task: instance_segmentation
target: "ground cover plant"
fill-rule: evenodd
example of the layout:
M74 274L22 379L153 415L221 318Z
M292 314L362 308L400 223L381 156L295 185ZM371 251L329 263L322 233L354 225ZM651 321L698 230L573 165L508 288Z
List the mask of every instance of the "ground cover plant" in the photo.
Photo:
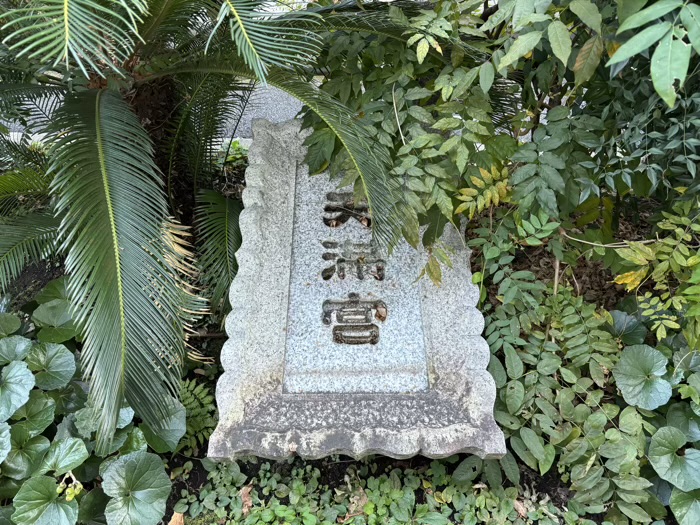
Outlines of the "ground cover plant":
M87 52L83 33L64 34L64 47L29 48L19 27L41 17L52 31L59 31L52 3L32 11L10 3L0 49L0 102L5 120L24 122L28 130L19 143L1 135L0 216L0 287L7 288L29 260L67 257L69 283L60 297L41 295L22 317L0 316L0 345L8 346L0 397L6 421L0 439L7 454L0 468L4 518L20 523L62 518L72 525L97 498L108 523L120 523L119 481L126 470L149 467L159 487L152 509L133 523L157 523L165 510L187 523L564 523L569 524L700 523L700 187L697 170L700 141L700 7L684 0L513 0L319 4L308 14L268 21L245 10L249 3L232 1L221 6L197 5L204 18L192 17L190 2L151 5L152 15L109 4L121 17L108 19L124 30L96 55ZM329 170L341 185L353 187L358 199L368 199L377 226L376 241L388 246L401 237L431 253L423 276L438 284L453 255L438 240L444 228L464 228L492 355L489 368L499 390L494 415L506 434L510 453L500 462L457 457L441 461L390 462L386 460L219 464L200 460L216 416L210 393L218 367L201 362L202 353L214 359L228 284L234 276L243 153L233 145L218 155L223 113L237 114L251 86L230 83L233 78L255 78L284 86L308 103L303 122L311 129L308 162L313 172ZM132 292L121 313L127 320L143 307L167 305L168 337L177 358L157 398L165 411L149 426L135 399L133 416L117 396L104 433L72 434L61 391L79 386L80 410L92 410L95 374L80 375L80 364L95 354L94 338L113 341L113 332L99 330L112 312L115 282L92 282L84 241L110 229L109 215L82 214L78 205L87 179L69 176L83 164L61 163L75 153L84 160L96 188L106 180L120 187L114 217L127 222L112 240L132 242L134 261L140 261L139 231L130 231L128 198L138 191L147 192L157 214L150 236L165 240L146 250L159 301ZM316 51L302 63L267 55L271 28L287 25L311 41ZM51 469L43 460L69 443L81 462ZM49 388L70 370L53 373L53 351L59 366L75 350L81 358L67 385ZM134 22L148 38L135 45L133 62L117 60ZM169 216L195 226L195 263L177 237L188 230ZM198 362L183 358L184 334L187 323L195 323L194 338ZM192 293L194 284L209 298L216 318L195 319L201 303ZM120 170L121 159L151 159L139 178ZM130 334L122 340L122 355L144 357ZM113 150L98 167L97 133ZM51 132L46 146L32 144L30 132ZM251 21L261 40L240 40ZM76 7L98 17L94 2ZM232 6L247 15L237 22L230 17ZM212 31L228 21L232 36ZM357 153L372 143L373 161ZM92 303L86 289L105 292ZM134 148L114 145L127 135ZM58 91L72 94L64 99L46 97ZM332 115L351 125L340 130ZM60 298L62 308L43 306ZM91 464L91 479L79 476Z

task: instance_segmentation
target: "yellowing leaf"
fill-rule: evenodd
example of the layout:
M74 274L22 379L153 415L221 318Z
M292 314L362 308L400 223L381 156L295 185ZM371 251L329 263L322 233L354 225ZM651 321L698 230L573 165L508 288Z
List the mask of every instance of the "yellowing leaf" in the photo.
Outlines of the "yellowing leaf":
M423 37L418 44L416 50L417 59L420 64L422 64L426 56L430 46L428 41Z
M589 39L583 46L579 52L573 69L575 74L576 85L579 85L588 81L593 75L601 59L604 48L603 38L597 35Z
M642 268L642 269L625 273L620 275L616 277L614 281L616 284L620 284L625 285L627 290L633 290L637 288L641 283L644 278L647 274L647 268Z

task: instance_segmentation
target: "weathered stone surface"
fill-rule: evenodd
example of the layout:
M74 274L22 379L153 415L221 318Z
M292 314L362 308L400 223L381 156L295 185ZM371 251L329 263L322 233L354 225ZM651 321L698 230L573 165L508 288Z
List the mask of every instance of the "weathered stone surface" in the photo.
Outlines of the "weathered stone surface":
M324 175L309 177L304 161L303 137L298 120L276 125L256 120L241 219L243 243L237 255L240 270L230 290L233 310L225 322L229 338L221 355L225 371L216 388L220 419L209 445L209 457L226 458L251 454L278 459L295 453L310 459L338 453L359 457L373 452L401 458L419 454L441 458L459 452L469 452L485 457L498 457L505 453L504 436L493 420L494 382L486 370L490 353L482 337L483 317L477 309L478 290L472 285L467 251L458 232L448 232L442 241L454 249L453 269L444 269L442 286L436 287L425 279L415 282L426 256L403 244L387 257L372 247L368 210L356 205Z

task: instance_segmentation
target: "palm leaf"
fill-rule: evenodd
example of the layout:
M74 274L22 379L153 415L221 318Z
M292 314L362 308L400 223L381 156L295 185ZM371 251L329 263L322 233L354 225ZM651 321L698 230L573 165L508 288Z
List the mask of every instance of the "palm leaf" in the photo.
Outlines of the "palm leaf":
M388 149L376 141L357 115L339 101L310 83L300 79L294 72L274 68L267 77L268 83L288 93L301 101L321 118L341 141L361 179L372 217L373 235L377 244L389 249L401 238L401 229L406 219L406 206L402 199L399 181L391 180L388 174L391 166L391 159ZM239 62L233 56L220 55L199 60L183 60L170 67L154 72L142 81L147 81L162 76L192 73L228 75L239 78L255 78L255 73Z
M225 0L221 6L213 34L228 19L231 37L235 44L237 52L261 82L265 83L270 66L289 67L308 65L314 61L320 51L321 37L309 26L315 24L319 16L307 11L301 11L279 14L271 11L277 3L257 0ZM297 28L289 23L294 20L304 20Z
M212 313L225 315L230 308L227 298L230 285L237 272L238 267L235 257L242 240L238 219L243 207L241 201L228 198L215 191L205 190L198 194L198 202L195 212L195 218L200 250L199 264L202 271L202 279L210 291Z
M35 208L45 203L48 199L49 193L50 178L44 171L37 171L31 168L26 167L20 168L0 174L0 216L7 216L17 213L18 210Z
M151 427L160 428L167 415L169 395L177 394L183 355L183 313L180 308L185 291L178 276L178 262L183 259L182 246L172 240L173 228L167 217L166 202L149 137L127 105L115 92L90 90L68 98L56 114L53 132L52 168L56 174L51 188L57 195L56 209L65 215L60 228L62 246L67 250L66 267L70 278L69 293L84 340L82 356L84 373L90 382L90 397L94 406L101 407L97 438L98 449L102 452L111 440L123 397Z
M0 113L5 122L16 122L22 125L27 133L41 133L50 122L52 114L63 98L64 90L56 87L33 84L13 83L6 83L0 82Z
M147 7L143 0L108 0L101 2L94 0L39 0L30 7L10 10L0 16L6 20L2 30L11 32L4 40L11 50L18 51L17 57L25 56L55 66L63 61L68 68L72 59L88 78L87 66L99 73L103 63L117 71L117 64L124 62L133 46L137 23Z
M55 254L57 245L59 220L49 213L34 213L28 215L18 216L10 218L0 218L0 229L2 233L0 237L0 291L6 291L12 281L17 278L27 264L47 259Z

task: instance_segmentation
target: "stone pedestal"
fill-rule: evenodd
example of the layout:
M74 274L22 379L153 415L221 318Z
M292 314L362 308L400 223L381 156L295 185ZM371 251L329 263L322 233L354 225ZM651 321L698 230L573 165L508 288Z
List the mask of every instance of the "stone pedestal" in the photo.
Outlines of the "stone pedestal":
M482 336L483 318L477 308L478 290L471 283L468 253L457 231L448 232L443 241L453 249L453 269L445 268L440 288L425 279L417 281L426 255L402 243L388 257L371 243L371 219L365 205L353 203L352 193L340 189L324 175L310 177L304 162L304 139L298 120L276 125L255 120L244 194L245 209L240 216L243 243L237 255L239 270L229 292L233 310L225 322L229 338L222 352L223 374L216 388L220 422L209 442L209 457L228 458L244 455L281 458L295 453L310 459L337 453L358 457L374 453L400 458L421 454L439 458L466 451L489 459L505 454L504 436L493 420L494 383L486 369L490 353Z

